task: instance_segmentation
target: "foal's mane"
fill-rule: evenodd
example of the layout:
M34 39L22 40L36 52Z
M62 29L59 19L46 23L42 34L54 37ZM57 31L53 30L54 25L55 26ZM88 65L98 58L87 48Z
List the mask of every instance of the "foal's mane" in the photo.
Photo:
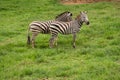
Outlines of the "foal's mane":
M60 17L61 16L66 13L71 13L68 11L66 11L56 16L55 19Z
M75 19L76 20L80 19L80 14L78 15L77 16Z

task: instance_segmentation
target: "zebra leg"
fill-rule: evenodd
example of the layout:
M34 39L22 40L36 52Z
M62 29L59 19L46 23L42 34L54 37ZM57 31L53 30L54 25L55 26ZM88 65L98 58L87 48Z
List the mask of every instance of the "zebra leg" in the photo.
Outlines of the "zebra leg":
M73 33L73 48L76 48L75 42L76 40L76 33Z
M57 45L57 43L58 37L56 37L54 43L56 47Z
M36 47L35 46L35 39L38 34L37 32L36 32L32 34L32 48Z
M52 35L51 39L50 37L49 44L49 45L51 49L54 45L55 38L58 37L56 35Z

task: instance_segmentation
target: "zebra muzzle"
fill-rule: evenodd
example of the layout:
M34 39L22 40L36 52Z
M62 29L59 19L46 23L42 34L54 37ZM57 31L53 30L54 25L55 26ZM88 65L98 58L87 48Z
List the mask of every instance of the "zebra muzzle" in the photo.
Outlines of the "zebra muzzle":
M91 23L89 21L85 23L88 25Z

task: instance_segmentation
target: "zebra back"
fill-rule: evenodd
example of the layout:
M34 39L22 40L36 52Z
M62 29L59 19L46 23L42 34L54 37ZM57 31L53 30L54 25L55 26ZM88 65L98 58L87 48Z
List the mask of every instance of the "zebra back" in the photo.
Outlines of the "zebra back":
M56 21L60 21L67 22L72 21L72 13L68 11L66 11L56 16L55 19Z

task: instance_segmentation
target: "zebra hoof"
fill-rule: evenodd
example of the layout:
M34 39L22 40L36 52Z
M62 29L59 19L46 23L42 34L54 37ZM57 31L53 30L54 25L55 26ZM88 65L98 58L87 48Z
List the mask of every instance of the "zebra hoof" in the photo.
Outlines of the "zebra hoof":
M52 49L54 47L48 47Z
M73 48L76 48L75 44L74 46L73 44Z
M36 47L31 47L34 49Z
M49 48L53 48L53 46L49 46Z

